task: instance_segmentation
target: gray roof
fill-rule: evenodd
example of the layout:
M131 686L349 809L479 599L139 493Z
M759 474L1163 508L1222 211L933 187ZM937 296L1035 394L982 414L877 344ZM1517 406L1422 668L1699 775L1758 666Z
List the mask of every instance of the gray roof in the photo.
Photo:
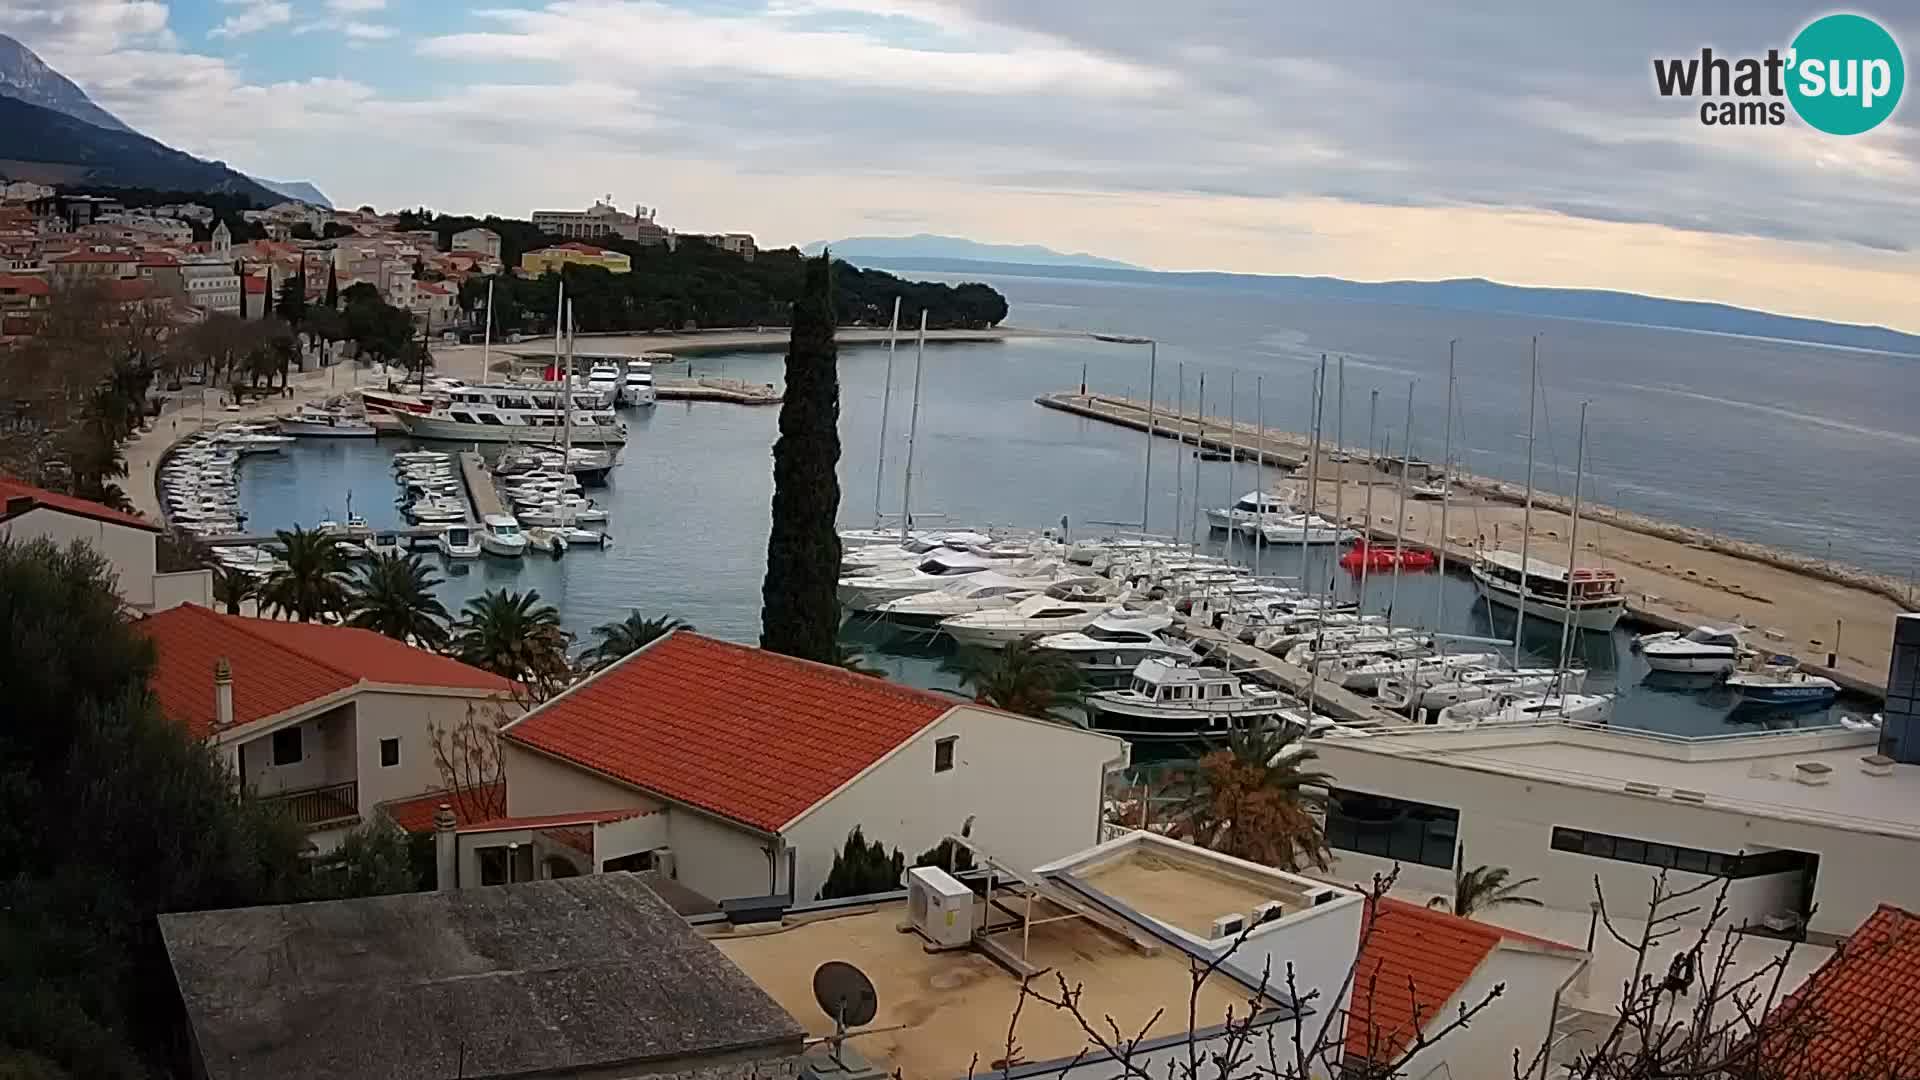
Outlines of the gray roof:
M612 874L429 893L160 916L161 929L209 1080L336 1080L462 1077L468 1080L640 1063L690 1063L715 1054L780 1056L799 1052L804 1030L788 1013L631 874Z

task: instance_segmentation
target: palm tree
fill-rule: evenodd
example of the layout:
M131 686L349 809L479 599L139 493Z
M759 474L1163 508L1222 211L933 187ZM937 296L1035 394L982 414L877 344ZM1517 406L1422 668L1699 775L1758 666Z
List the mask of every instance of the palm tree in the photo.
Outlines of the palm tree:
M260 583L254 576L242 571L217 566L213 571L213 600L223 606L228 615L239 615L241 606L245 601L257 598L260 592Z
M660 638L677 630L693 630L691 624L671 616L645 617L637 610L632 610L624 620L598 625L591 631L599 641L582 655L582 659L596 668L606 667Z
M1325 871L1330 864L1323 829L1314 811L1323 808L1331 777L1310 767L1318 753L1305 744L1303 728L1270 722L1233 731L1226 746L1212 750L1199 759L1193 790L1176 814L1183 835L1197 844L1233 856L1289 870L1299 869L1304 860Z
M1510 871L1504 867L1477 866L1470 870L1466 866L1464 847L1461 848L1455 874L1455 889L1450 908L1454 915L1468 917L1485 908L1503 905L1542 906L1540 899L1517 894L1519 890L1539 880L1536 876L1509 882ZM1437 895L1428 904L1429 908L1444 909L1450 907L1446 897Z
M534 700L545 700L573 675L566 655L572 637L560 625L556 608L541 603L537 591L518 593L502 590L489 590L480 597L467 602L455 627L454 652L460 660L516 681Z
M1036 648L1036 636L1029 636L1006 644L991 660L967 670L962 679L978 703L1032 718L1071 723L1073 711L1084 705L1084 680L1079 669L1063 656Z
M308 531L296 526L292 531L280 530L275 534L283 550L284 568L270 574L259 595L263 608L269 606L306 622L345 610L348 598L345 582L346 563L335 536Z
M363 566L358 577L350 583L349 625L376 631L391 638L437 650L445 646L450 636L445 624L451 619L447 610L432 592L443 581L417 555L394 552L377 555L372 562Z

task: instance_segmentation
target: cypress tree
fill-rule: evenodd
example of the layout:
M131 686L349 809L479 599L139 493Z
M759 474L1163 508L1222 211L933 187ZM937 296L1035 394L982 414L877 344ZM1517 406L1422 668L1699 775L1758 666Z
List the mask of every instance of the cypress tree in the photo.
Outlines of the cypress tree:
M836 590L842 554L836 523L840 494L836 469L841 450L837 430L839 402L831 253L807 261L802 293L793 305L789 348L785 363L785 394L779 418L779 436L773 448L774 482L766 575L764 579L761 648L828 664L838 663L837 635L840 613Z
M266 269L264 285L262 296L262 310L259 318L263 321L269 318L273 312L274 293L272 269L270 263ZM243 286L243 309L242 313L244 316L244 283Z
M330 257L325 297L325 306L331 310L338 310L339 304L339 293L334 262Z

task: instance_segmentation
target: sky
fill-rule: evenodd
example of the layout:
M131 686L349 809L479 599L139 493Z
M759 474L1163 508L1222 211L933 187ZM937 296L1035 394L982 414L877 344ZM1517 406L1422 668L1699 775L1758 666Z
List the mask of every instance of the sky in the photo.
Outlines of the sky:
M1246 0L477 0L0 0L0 30L16 36L124 121L166 143L262 177L312 180L338 204L504 214L586 206L599 197L657 208L660 222L679 231L752 231L764 248L854 235L936 233L1098 254L1156 268L1327 275L1366 280L1481 276L1517 284L1612 288L1920 331L1920 113L1910 101L1867 135L1828 136L1803 125L1707 128L1692 103L1658 97L1650 61L1700 52L1760 55L1830 8L1781 0L1621 0L1585 5L1494 0ZM1872 15L1905 43L1920 41L1920 7L1886 0Z

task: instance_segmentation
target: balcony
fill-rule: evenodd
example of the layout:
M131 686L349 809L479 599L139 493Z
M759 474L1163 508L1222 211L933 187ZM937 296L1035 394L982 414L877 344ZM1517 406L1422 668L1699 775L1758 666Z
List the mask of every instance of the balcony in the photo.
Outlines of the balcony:
M262 802L278 806L302 827L312 830L353 821L359 816L357 780L260 797Z

